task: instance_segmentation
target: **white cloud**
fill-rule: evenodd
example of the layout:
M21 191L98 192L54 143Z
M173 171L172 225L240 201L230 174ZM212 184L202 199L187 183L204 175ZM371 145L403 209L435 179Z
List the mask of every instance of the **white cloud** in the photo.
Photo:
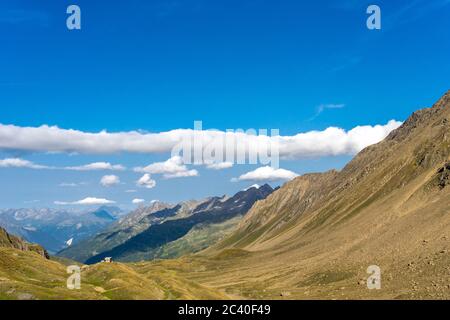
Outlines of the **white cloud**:
M211 163L206 165L207 168L209 169L216 170L220 170L227 169L233 167L233 163L231 162L220 162L218 163Z
M323 111L326 109L340 109L345 107L345 104L323 104L318 107L318 111L322 112Z
M141 187L144 187L150 189L156 186L156 181L152 179L151 178L150 174L146 173L137 181L137 185Z
M162 175L167 179L179 178L188 177L193 177L198 176L198 171L194 169L190 170L173 173L169 173Z
M116 202L102 198L88 197L87 198L77 201L71 202L67 202L57 201L53 202L57 205L98 205L113 204Z
M348 155L354 155L366 147L382 140L393 130L399 127L402 123L391 120L386 125L366 126L358 126L348 131L340 128L330 127L322 131L312 131L305 133L301 133L294 136L279 136L280 155L285 159L296 159L308 157Z
M124 191L127 193L136 193L137 191L138 190L130 189L128 190Z
M82 171L88 171L103 170L122 171L126 169L125 167L119 164L120 165L112 165L111 163L107 162L97 162L89 164L80 166L68 167L63 168L67 170Z
M7 158L0 161L0 167L7 168L12 167L19 168L42 169L64 170L83 171L107 170L120 171L127 170L124 166L119 164L117 165L113 165L108 162L97 162L85 165L78 166L60 167L49 166L36 164L30 161L19 158Z
M27 200L29 201L24 201L25 204L29 204L38 203L42 201L40 200Z
M323 112L327 109L341 109L345 107L345 104L322 104L318 106L316 110L316 114L310 120L310 121L315 119L316 118Z
M137 167L133 171L146 173L151 174L163 174L163 177L167 179L185 177L191 177L199 175L197 170L189 170L186 165L184 165L182 157L175 156L163 162L159 162L151 164L145 167Z
M64 183L60 183L59 186L62 187L76 187L80 185L76 183L70 183L62 182Z
M145 202L145 200L143 199L133 199L132 202L134 204L140 204Z
M111 133L105 131L94 133L62 129L55 126L27 127L0 124L0 149L7 150L21 150L39 152L75 152L87 154L109 154L121 152L142 153L154 153L169 152L184 139L194 136L203 139L205 144L224 137L225 132L216 130L200 131L189 129L178 129L166 132L156 133L143 133L138 131ZM353 155L365 147L382 140L394 129L400 126L401 122L391 120L386 125L364 126L358 126L348 131L340 128L331 127L321 131L312 131L291 136L279 136L268 138L264 136L257 136L239 133L228 133L227 137L234 138L255 148L266 145L268 139L278 144L281 158L288 159L295 159L313 156L348 155Z
M77 187L85 185L87 185L87 183L86 182L72 183L68 182L64 182L59 184L60 187Z
M259 189L261 186L257 184L254 184L242 190L244 191L248 191L250 189L254 188Z
M6 159L0 160L0 167L7 168L11 167L20 168L41 169L51 169L51 167L36 164L30 161L21 159L19 158L8 158Z
M288 181L293 179L299 175L289 170L281 169L275 169L269 166L261 167L253 171L248 172L242 175L238 178L233 179L233 181Z
M120 183L120 179L118 176L114 175L106 175L102 177L100 181L100 184L105 187L110 187L116 185Z

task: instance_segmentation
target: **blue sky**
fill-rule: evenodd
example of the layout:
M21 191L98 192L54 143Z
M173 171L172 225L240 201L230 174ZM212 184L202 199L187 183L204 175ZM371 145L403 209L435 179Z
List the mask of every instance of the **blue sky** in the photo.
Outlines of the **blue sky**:
M5 0L0 3L0 124L20 128L46 125L83 132L128 132L134 130L156 133L182 128L192 128L194 120L201 120L205 128L227 129L278 128L284 137L314 130L322 131L331 126L349 130L360 125L385 125L391 118L402 122L413 110L432 105L449 87L450 57L450 4L448 0L424 1L267 1L228 0L144 1L132 0L121 2L84 0L58 1ZM198 172L197 176L169 179L152 174L157 186L150 189L137 186L136 182L143 174L131 169L170 159L170 152L116 152L97 154L93 152L50 152L44 146L36 151L26 147L6 148L0 144L0 159L22 159L39 165L58 168L80 166L95 162L107 162L128 168L122 171L100 170L84 171L27 168L7 165L0 167L0 207L53 206L55 201L73 202L89 197L108 199L129 207L132 199L176 201L235 192L257 181L229 181L261 166L255 165L236 165L226 170L209 170L204 167L187 167ZM290 160L281 159L281 167L298 174L342 167L352 157L351 153L297 156ZM66 7L71 4L79 4L82 14L82 30L69 31L66 27ZM382 15L382 30L366 29L366 9L369 4L379 4ZM104 187L99 182L104 175L117 175L121 183L111 187ZM71 188L60 184L80 184Z

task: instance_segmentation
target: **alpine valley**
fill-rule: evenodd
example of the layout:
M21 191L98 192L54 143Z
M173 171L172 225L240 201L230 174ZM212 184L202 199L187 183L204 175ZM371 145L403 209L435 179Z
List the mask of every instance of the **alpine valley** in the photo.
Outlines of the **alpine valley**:
M415 112L397 129L391 132L384 140L361 151L342 170L308 174L297 177L276 190L267 185L248 189L229 197L214 197L199 201L189 201L174 205L157 202L141 207L111 223L94 235L86 237L59 252L57 257L49 256L41 246L33 245L2 230L0 234L0 299L323 299L450 299L450 91L432 106ZM11 217L23 217L11 212L0 222L7 230L42 244L38 237L33 238L23 230L31 225L29 216L18 226ZM66 265L75 263L76 259L81 267L82 289L69 291L66 286ZM367 268L374 265L380 267L382 290L367 290ZM113 257L113 263L99 263L104 257ZM71 233L60 238L67 240Z

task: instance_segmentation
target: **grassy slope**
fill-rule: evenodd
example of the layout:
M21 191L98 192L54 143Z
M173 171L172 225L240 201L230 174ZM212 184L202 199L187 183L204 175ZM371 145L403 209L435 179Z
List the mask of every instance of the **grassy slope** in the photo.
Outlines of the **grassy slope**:
M198 252L209 247L210 246L219 242L231 234L236 228L243 216L238 216L220 223L210 224L204 224L198 225L193 228L184 236L174 241L167 243L156 249L148 251L142 254L138 253L128 256L127 259L131 261L162 259L171 259Z
M11 299L152 299L224 299L228 297L218 291L182 278L172 271L153 266L144 268L138 265L117 263L107 264L99 264L83 268L81 275L81 290L69 290L66 286L67 277L66 266L59 262L46 259L36 253L23 251L11 248L0 248L0 300Z

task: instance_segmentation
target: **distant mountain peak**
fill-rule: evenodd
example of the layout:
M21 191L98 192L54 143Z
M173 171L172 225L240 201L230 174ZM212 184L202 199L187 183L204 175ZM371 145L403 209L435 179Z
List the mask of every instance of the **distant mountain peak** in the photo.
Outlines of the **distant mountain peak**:
M103 205L104 206L100 206L96 211L106 211L107 213L115 218L116 218L122 214L123 214L123 210L120 208L115 206L111 206Z
M92 212L92 214L98 218L108 220L116 220L116 217L112 215L109 211L101 208L100 208L95 211Z
M267 183L263 185L258 188L260 190L268 191L271 192L275 190Z

